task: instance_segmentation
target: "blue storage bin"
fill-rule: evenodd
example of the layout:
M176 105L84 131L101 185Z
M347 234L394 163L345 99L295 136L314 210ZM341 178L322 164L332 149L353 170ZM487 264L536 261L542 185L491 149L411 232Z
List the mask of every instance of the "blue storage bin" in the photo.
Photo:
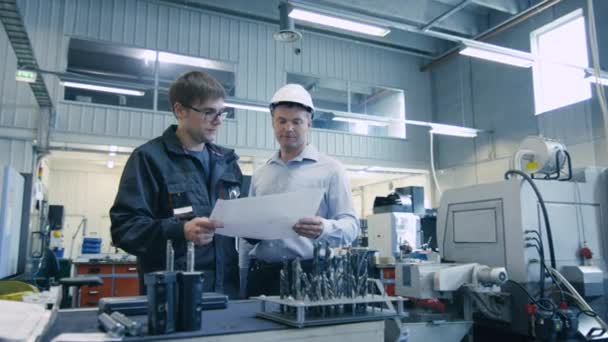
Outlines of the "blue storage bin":
M102 238L93 237L85 237L83 240L82 249L81 253L84 254L99 254L101 251Z

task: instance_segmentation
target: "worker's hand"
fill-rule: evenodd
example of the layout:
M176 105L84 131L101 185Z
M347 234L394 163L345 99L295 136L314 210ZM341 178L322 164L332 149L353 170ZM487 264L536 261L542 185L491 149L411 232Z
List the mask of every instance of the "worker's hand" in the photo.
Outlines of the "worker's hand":
M306 237L311 239L315 239L319 237L323 232L323 221L321 217L315 216L317 217L309 217L300 219L293 227L294 231L301 236Z
M192 219L184 224L184 235L186 240L194 242L197 245L205 245L210 243L213 239L214 234L216 228L220 228L224 225L220 222L204 217L197 217Z

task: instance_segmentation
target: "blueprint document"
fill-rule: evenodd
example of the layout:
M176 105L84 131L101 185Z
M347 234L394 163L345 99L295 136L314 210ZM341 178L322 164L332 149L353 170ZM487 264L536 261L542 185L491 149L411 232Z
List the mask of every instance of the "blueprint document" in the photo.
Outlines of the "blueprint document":
M256 197L251 197L233 200L218 200L211 214L210 219L221 221L224 226L216 230L216 234L266 240L291 238L299 236L291 229L300 218L315 216L320 206L324 190L320 188L300 191Z

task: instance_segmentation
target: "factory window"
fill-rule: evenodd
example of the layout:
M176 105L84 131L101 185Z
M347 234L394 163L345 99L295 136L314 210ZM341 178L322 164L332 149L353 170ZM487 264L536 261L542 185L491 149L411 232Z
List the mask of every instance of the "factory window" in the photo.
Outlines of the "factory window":
M294 83L301 84L310 92L316 107L315 118L313 122L313 127L350 132L356 134L405 138L405 102L403 90L394 89L341 80L288 73L287 78L287 83Z
M588 58L587 41L585 27L585 19L580 9L536 30L531 33L531 47L532 53L539 56L539 61L533 68L535 107L535 114L539 114L591 98L591 88L589 82L585 80L585 72L579 68L575 68L566 65L572 65L584 67L588 67Z
M197 70L204 71L214 76L224 85L228 96L234 96L235 86L235 68L234 64L175 54L76 39L71 39L68 52L68 61L67 72L61 76L65 91L64 99L68 100L171 112L168 96L168 90L171 82L181 74L188 71ZM229 109L229 118L234 118L234 111Z

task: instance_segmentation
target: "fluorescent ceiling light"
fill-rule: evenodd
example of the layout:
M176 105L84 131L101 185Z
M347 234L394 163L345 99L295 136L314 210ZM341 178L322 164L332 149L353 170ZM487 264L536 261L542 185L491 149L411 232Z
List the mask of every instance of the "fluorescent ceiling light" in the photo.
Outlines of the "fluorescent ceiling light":
M232 103L226 102L224 105L227 107L239 109L243 109L248 110L263 112L268 112L270 111L268 107L252 105L247 105Z
M385 127L389 125L389 123L377 121L366 120L347 117L333 117L333 120L336 121L352 123L357 124L362 124L374 126Z
M452 136L473 138L477 136L478 131L475 129L464 127L456 126L441 124L431 123L430 125L432 129L430 132L434 134L447 135Z
M200 58L181 55L165 52L158 52L158 58L159 62L192 66L197 67L228 71L234 71L234 65L227 63ZM151 50L145 50L141 57L144 61L146 65L156 60L157 51Z
M66 87L84 89L113 93L120 94L136 96L142 96L146 93L138 90L134 90L119 88L111 87L88 84L73 82L60 82Z
M494 46L488 46L488 44L476 44L465 42L465 48L460 51L460 54L472 57L520 67L529 68L534 64L534 59L525 52Z
M608 77L598 77L593 75L589 75L585 77L585 80L591 82L600 84L606 86L608 86Z
M373 25L358 22L326 15L301 9L296 8L289 13L289 17L299 20L321 25L365 34L374 36L383 37L390 33L390 29Z

